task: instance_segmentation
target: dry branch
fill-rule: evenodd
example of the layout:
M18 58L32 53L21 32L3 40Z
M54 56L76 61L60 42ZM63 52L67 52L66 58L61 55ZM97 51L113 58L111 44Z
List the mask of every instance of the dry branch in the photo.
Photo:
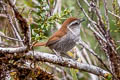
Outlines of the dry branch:
M8 0L9 5L11 6L14 12L15 16L19 22L21 28L24 35L24 43L27 47L28 50L30 47L30 40L31 42L30 38L31 39L30 26L28 24L26 19L24 18L23 17L18 11L16 7L13 3L12 0Z
M24 41L22 40L20 40L15 38L9 37L5 35L0 32L0 36L8 39L11 40L22 42Z
M23 47L11 48L6 48L0 47L0 53L18 53L25 52L27 47Z
M59 57L55 55L41 52L34 52L34 53L33 55L33 51L31 51L25 54L25 55L30 57L30 59L32 55L34 58L43 62L47 62L59 65L66 67L77 69L92 73L96 75L97 75L101 76L106 77L105 75L107 74L111 74L110 73L98 67L92 65L81 63L77 61L74 61L74 60L63 57L62 58L62 59Z
M3 9L5 13L7 18L8 18L10 24L17 38L21 41L22 41L21 37L17 30L16 30L15 26L13 22L13 20L11 16L8 12L7 5L1 1L0 0L0 4L1 4ZM20 42L21 45L24 46L23 42Z
M102 50L103 49L107 56L109 61L111 64L110 63L111 68L111 72L114 74L114 78L116 75L119 80L120 78L120 56L119 56L117 51L116 48L114 40L111 38L109 30L110 28L109 21L108 12L110 13L107 7L107 1L105 0L103 0L104 4L105 12L106 19L106 23L108 28L106 30L105 25L105 23L103 21L100 9L98 8L93 0L89 2L86 0L83 1L88 5L88 7L92 9L97 17L97 21L95 22L91 19L82 7L79 1L77 0L80 8L84 14L88 19L90 22L91 25L92 23L92 27L95 29L93 30L92 29L92 28L90 28L93 32L96 38L101 46ZM96 30L98 33L98 34L95 33L97 32L93 31ZM99 36L100 35L102 36Z

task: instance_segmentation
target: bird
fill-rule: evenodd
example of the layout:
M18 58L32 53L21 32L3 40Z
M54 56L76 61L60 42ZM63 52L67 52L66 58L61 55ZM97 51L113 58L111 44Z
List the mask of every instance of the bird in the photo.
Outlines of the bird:
M64 53L65 55L66 53L66 52L70 51L76 44L77 41L79 41L80 32L81 22L85 21L82 19L77 18L73 17L69 17L71 18L67 18L63 23L60 29L54 33L53 34L48 40L47 42L39 42L34 44L34 47L39 46L44 46L48 47L53 51L56 53L59 53L59 55Z

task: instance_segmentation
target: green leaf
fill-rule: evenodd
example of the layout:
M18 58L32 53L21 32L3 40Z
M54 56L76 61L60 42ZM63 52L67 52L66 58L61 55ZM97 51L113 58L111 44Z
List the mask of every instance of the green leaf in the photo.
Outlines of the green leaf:
M73 80L78 80L76 73L76 70L72 68L71 67L70 71L73 78Z
M32 0L27 1L29 0L24 0L24 2L27 6L32 7L33 7L33 5Z
M107 73L104 75L106 78L105 80L112 80L112 75Z

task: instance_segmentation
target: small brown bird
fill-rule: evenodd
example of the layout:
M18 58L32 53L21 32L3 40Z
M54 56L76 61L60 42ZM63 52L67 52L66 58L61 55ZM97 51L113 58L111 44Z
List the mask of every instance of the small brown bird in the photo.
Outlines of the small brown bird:
M67 19L66 19L62 25L62 27L49 38L47 42L41 43L37 43L33 46L44 46L48 47L52 50L56 50L54 51L61 53L65 53L70 50L75 46L77 41L79 40L80 32L80 26L82 25L80 25L83 20L81 20L77 18L72 17Z

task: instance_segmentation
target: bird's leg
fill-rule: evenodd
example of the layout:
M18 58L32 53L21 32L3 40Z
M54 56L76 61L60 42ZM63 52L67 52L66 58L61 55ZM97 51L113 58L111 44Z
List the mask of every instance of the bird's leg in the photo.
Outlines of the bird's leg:
M53 51L57 56L60 56L60 52L59 54L54 48Z
M61 53L57 52L54 48L53 51L62 61L63 59L60 54Z

